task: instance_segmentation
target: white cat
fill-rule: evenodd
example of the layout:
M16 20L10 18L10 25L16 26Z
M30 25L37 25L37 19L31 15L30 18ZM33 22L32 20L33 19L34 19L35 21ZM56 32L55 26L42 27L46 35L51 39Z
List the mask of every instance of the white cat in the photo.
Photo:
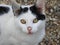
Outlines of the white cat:
M7 5L6 8L4 8L5 7L4 5L2 6L3 8L1 8L1 6L0 7L1 9L3 9L4 8L4 10L2 10L2 12L0 11L1 13L0 14L1 14L0 17L3 17L3 18L0 18L0 21L1 23L0 22L1 26L0 26L0 29L1 29L1 36L0 36L0 45L38 45L39 42L41 42L45 35L45 14L44 14L43 3L44 3L44 1L42 3L40 3L40 7L38 7L39 5L21 5L19 9L16 10L15 15L13 14L13 12L11 11L11 14L10 13L9 11L13 8L10 9ZM7 10L7 14L6 14L6 10ZM9 8L9 10L6 9ZM4 14L6 14L5 17ZM9 15L8 17L7 15ZM3 11L5 11L3 12ZM12 15L10 16L10 15ZM2 19L4 19L2 20ZM5 20L5 19L7 19ZM2 22L4 22L2 23ZM42 6L41 6L42 5ZM7 17L6 16L7 16Z

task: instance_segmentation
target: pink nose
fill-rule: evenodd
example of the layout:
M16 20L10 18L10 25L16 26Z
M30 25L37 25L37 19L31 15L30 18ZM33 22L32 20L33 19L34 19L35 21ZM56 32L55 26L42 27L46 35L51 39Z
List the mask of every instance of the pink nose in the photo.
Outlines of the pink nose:
M27 29L30 33L32 29L32 27L30 26L28 26Z

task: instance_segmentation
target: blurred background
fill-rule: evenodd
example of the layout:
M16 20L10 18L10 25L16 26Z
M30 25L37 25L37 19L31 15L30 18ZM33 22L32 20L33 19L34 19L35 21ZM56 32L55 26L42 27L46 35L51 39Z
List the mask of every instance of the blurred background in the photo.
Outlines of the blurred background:
M42 42L38 44L41 45L60 45L60 0L46 0L45 10L46 16L46 35ZM22 4L32 4L36 2L36 0L16 0L17 3ZM9 4L9 0L0 0L0 4Z

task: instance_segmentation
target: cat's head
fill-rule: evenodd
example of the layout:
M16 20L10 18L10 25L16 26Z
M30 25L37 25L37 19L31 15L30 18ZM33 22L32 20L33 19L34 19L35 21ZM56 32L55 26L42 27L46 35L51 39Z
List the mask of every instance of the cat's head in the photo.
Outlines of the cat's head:
M18 27L20 27L22 32L29 33L30 34L35 33L40 30L43 30L41 29L46 27L44 27L45 23L45 17L43 9L44 11L43 7L44 9L43 5L43 1L40 5L41 6L35 5L37 4L29 5L21 5L19 9L17 10L16 11L14 17L15 15L15 23L16 23Z

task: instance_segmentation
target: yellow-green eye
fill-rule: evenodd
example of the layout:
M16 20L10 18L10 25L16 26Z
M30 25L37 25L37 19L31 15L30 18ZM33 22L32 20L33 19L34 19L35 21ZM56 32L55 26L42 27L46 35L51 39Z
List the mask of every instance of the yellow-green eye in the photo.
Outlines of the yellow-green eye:
M36 17L33 21L33 23L37 23L38 21L38 19Z
M22 19L20 21L22 24L26 24L26 21L23 19Z

